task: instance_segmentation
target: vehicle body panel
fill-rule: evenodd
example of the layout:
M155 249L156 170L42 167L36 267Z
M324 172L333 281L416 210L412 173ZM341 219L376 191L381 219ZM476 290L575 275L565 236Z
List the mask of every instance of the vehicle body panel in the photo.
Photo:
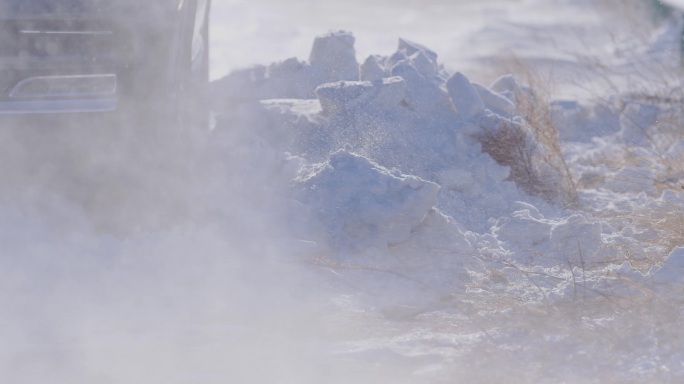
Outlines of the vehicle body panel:
M189 7L198 7L197 0L2 0L0 4L0 114L17 113L102 111L116 111L119 99L131 95L142 97L151 89L159 89L159 84L168 83L170 74L167 68L175 59L173 49L185 32L178 30L182 17ZM115 87L111 93L113 75Z
M179 5L183 4L184 0L149 0L145 1L133 0L4 0L0 5L0 20L31 19L73 19L99 17L103 18L118 19L124 16L148 15L161 12L171 12L179 9Z

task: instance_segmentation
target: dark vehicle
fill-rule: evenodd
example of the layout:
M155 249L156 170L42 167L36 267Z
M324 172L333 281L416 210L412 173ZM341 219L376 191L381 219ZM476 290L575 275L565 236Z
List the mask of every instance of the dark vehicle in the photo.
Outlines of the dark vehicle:
M193 123L206 118L204 97L208 78L208 24L210 0L0 0L0 114L74 113L83 112L106 112L140 110L154 111L160 116L171 116L175 119Z

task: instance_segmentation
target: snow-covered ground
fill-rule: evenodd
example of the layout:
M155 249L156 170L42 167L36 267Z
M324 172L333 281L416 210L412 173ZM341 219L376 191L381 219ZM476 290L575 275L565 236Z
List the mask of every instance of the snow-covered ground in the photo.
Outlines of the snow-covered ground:
M678 382L684 377L683 301L684 273L681 118L680 60L682 16L644 2L624 0L578 1L380 1L342 3L217 0L212 18L212 104L217 120L211 133L196 132L181 156L175 143L132 141L114 145L87 124L65 122L66 137L39 119L27 131L24 122L2 132L1 256L0 381L18 383L54 382L115 383L263 383Z

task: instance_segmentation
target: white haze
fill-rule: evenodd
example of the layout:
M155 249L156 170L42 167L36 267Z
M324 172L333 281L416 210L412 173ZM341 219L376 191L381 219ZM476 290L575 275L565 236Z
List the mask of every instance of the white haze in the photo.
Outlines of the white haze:
M402 321L414 308L405 304L423 299L420 282L392 284L374 281L374 276L338 282L335 272L304 257L317 248L305 238L292 237L292 230L302 218L291 210L289 164L259 138L238 112L211 134L193 132L189 143L170 138L160 142L136 134L151 127L132 118L122 131L96 116L55 119L49 117L2 120L0 204L0 382L20 384L48 383L145 384L208 383L417 383L450 382L450 376L471 382L504 381L517 364L537 360L531 376L517 375L512 380L543 377L546 364L565 364L557 355L548 356L538 350L516 361L487 344L473 348L471 357L459 355L456 346L466 349L481 332L480 323L461 329L448 318L431 319L428 326ZM306 60L314 36L335 28L355 31L359 61L372 53L392 53L399 36L414 39L436 50L448 69L471 63L462 51L468 35L487 21L525 13L524 1L466 1L460 2L380 1L347 3L304 1L296 2L217 0L212 17L212 78L218 79L232 70L258 63L266 64L293 56ZM529 310L500 316L525 324L516 342L535 332L536 319L565 319L562 312ZM433 347L429 351L411 351L410 364L401 364L394 351L418 344L417 339ZM602 369L601 365L577 356L587 369L567 376L579 382ZM451 308L453 316L478 318L484 311L474 303L472 308ZM453 329L455 336L447 341L431 336L431 329ZM339 344L364 344L353 357L339 351ZM435 299L431 293L425 307L448 298ZM378 346L379 353L363 352L371 344ZM360 306L355 295L372 297ZM375 307L376 299L391 305ZM575 323L562 325L570 333ZM548 373L549 382L561 378ZM446 367L447 374L432 375ZM380 347L391 343L395 350Z
M0 378L3 382L164 383L240 381L262 382L297 373L281 361L281 356L306 355L316 332L315 320L301 310L315 297L297 286L301 280L288 261L278 255L279 229L270 224L271 217L260 209L268 195L255 196L245 191L262 188L237 170L242 157L216 153L206 161L218 170L213 175L188 174L176 160L172 144L166 149L157 142L141 142L143 151L101 140L109 128L97 120L56 124L52 121L19 120L4 128L2 159L4 177L0 220L2 227L2 301Z

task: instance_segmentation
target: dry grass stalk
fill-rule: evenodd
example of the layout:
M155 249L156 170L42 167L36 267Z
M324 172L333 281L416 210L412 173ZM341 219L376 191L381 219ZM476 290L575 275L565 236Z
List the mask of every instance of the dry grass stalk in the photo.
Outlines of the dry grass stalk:
M550 103L552 85L551 76L547 78L534 72L519 59L512 57L499 65L518 78L523 79L529 88L527 92L516 95L516 111L523 120L524 124L504 124L497 130L487 131L479 137L483 147L483 151L489 154L500 164L511 167L510 178L524 191L553 203L558 203L568 206L576 206L578 199L576 184L562 153L558 130L552 118Z

